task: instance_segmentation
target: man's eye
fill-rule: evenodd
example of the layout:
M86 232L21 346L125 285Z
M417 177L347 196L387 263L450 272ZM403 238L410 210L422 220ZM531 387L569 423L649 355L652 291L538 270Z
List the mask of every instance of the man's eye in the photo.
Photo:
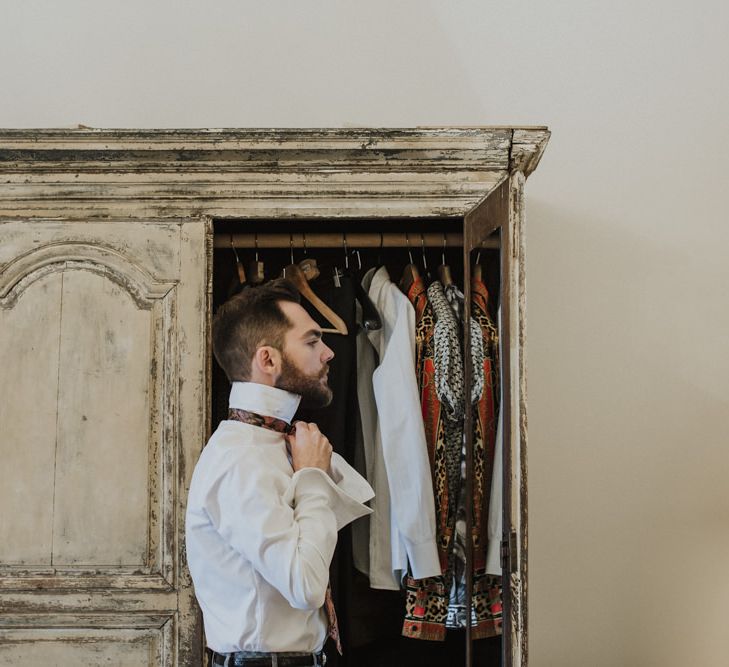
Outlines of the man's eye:
M308 345L314 347L312 346L316 346L319 341L317 340L319 339L315 339L315 340L309 342Z

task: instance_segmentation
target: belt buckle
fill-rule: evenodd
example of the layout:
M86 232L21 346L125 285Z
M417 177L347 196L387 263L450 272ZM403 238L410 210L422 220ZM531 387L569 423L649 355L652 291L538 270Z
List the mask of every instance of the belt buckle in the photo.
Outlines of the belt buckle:
M276 653L272 653L271 657L271 661L272 667L278 667L278 656Z

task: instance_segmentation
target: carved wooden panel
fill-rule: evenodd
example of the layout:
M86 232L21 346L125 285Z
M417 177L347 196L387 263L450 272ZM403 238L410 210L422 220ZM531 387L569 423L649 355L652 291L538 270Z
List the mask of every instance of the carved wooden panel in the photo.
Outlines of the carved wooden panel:
M150 478L157 477L154 459L160 443L149 435L153 425L150 419L149 399L154 397L155 378L149 370L164 360L151 343L152 324L150 311L139 307L126 289L112 280L90 271L66 269L63 274L58 381L58 407L57 426L52 564L58 566L89 566L106 568L124 566L147 567L150 560L148 535L156 529L147 504L158 507L158 498L150 498Z
M152 616L142 616L122 618L84 615L82 627L71 627L63 617L51 616L34 619L32 625L0 628L0 666L12 666L28 664L38 664L80 667L97 667L101 665L113 665L117 667L138 667L142 665L160 665L169 664L173 643L174 620L170 617Z
M10 381L0 385L0 418L5 426L0 442L3 517L0 521L0 664L15 664L16 650L56 664L178 664L177 653L162 648L180 608L179 595L191 597L190 585L178 576L183 567L180 534L187 483L178 476L202 445L202 392L181 392L181 339L202 351L204 338L200 315L204 312L206 276L203 220L190 224L198 231L183 234L183 223L138 223L122 227L108 223L0 223L0 360ZM110 627L90 633L74 623L79 614L94 611L94 603L68 595L84 589L109 591L109 596L98 598L96 612L119 613L135 600L137 611L165 609L165 621L152 627L131 629L120 615ZM63 632L51 624L21 628L11 610L41 615L63 611ZM177 628L197 638L199 621L191 609ZM195 310L183 325L178 308L181 301ZM198 369L192 373L203 379L201 352L189 356ZM187 423L183 423L182 400L191 402ZM181 278L183 255L190 273ZM182 431L192 438L182 444Z
M4 369L0 403L2 462L0 471L0 561L4 565L51 565L53 522L52 512L55 457L55 436L57 420L57 382L60 344L57 325L60 320L62 284L61 274L50 274L36 281L29 299L19 299L13 308L2 311L2 324L0 328L0 367Z

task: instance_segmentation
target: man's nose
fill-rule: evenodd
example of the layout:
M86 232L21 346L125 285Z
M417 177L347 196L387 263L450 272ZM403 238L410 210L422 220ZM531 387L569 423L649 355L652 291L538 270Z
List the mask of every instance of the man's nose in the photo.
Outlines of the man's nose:
M335 356L333 350L330 348L325 344L324 345L324 352L322 356L322 359L326 362L328 362Z

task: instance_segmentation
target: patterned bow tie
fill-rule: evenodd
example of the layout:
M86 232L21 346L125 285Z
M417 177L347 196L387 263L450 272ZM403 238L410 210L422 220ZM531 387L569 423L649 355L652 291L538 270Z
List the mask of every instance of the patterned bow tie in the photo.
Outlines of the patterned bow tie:
M233 420L271 430L284 434L289 434L295 432L295 426L275 417L266 416L242 409L229 408L228 420Z
M228 416L229 419L271 430L284 434L289 434L295 432L295 425L287 423L286 421L276 418L262 415L249 411L241 409L230 408ZM342 654L342 650L338 624L331 591L331 586L328 584L325 597L324 609L327 616L328 626L328 634L333 640L340 655Z

